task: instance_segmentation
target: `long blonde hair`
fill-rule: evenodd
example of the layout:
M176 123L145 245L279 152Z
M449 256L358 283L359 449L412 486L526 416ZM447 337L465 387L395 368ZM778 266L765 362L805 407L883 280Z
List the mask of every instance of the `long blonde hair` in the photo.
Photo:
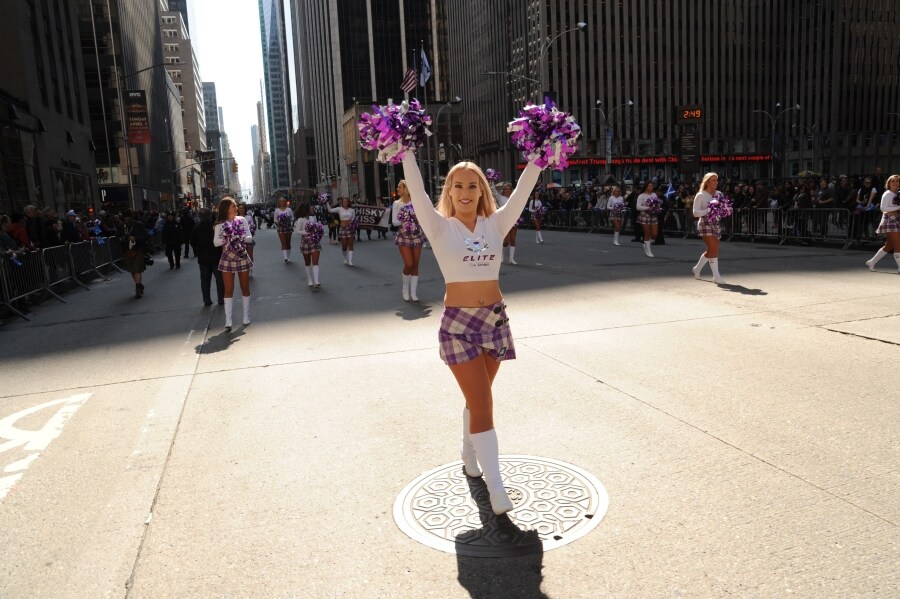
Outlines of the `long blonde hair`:
M707 172L704 176L701 182L700 191L707 191L706 188L710 179L714 177L718 178L717 173L713 172Z
M449 193L453 183L453 178L456 173L461 170L466 170L476 173L478 180L478 186L480 194L477 215L488 217L496 211L496 206L488 181L481 168L473 162L459 162L451 168L446 177L445 183L437 205L437 211L445 217L449 218L455 215L455 210Z
M410 202L410 195L405 179L398 181L398 190L401 185L403 186L403 191L399 193L399 199L406 203Z

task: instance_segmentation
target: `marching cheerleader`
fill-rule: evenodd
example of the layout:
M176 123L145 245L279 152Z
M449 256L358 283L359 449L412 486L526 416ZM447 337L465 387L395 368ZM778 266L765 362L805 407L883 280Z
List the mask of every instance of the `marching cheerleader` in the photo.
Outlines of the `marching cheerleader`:
M654 257L650 247L655 239L658 232L658 222L657 215L651 212L651 207L654 202L658 202L657 196L654 193L654 183L648 182L643 191L638 197L636 203L636 209L639 214L637 223L641 225L643 232L643 242L645 255L649 257ZM649 205L647 200L652 200Z
M232 326L233 300L235 278L237 274L242 294L243 316L243 325L250 325L250 286L249 271L253 264L246 249L253 240L249 230L249 225L243 217L237 216L237 207L235 202L230 196L226 196L219 202L213 240L214 245L224 248L217 268L222 273L224 285L225 329L231 332Z
M535 227L536 233L536 243L540 244L544 243L541 232L541 227L545 212L542 202L539 198L539 192L535 191L532 197L528 202L527 207L531 215L532 221Z
M607 202L606 207L610 214L610 220L612 221L614 229L614 237L613 242L615 246L620 246L619 237L623 221L625 209L625 203L624 198L621 194L621 190L618 186L614 186Z
M402 296L404 301L419 301L417 294L417 288L419 276L419 264L422 248L425 241L425 236L418 222L405 181L401 180L398 184L397 189L398 199L393 203L392 216L392 224L398 228L394 243L398 246L403 261Z
M889 177L885 185L886 189L881 198L881 209L883 216L876 231L877 235L885 235L886 239L884 246L865 264L874 272L877 262L887 254L892 252L900 274L900 175L896 174Z
M247 208L245 204L238 204L238 215L245 219L249 229L251 237L255 237L255 233L257 228L253 218L247 215ZM247 251L252 263L254 255L254 248L256 243L255 239L247 246ZM252 267L250 272L252 276Z
M291 235L293 228L294 215L292 210L288 206L287 199L282 196L278 198L277 207L274 212L274 218L277 232L281 245L281 249L284 261L286 263L290 262L291 240Z
M514 265L518 265L515 260L516 240L518 219L509 231L504 239L503 244L504 248L509 248L509 264ZM513 190L509 183L505 183L498 194L492 187L491 189L494 194L498 207L502 207L506 205Z
M331 213L337 214L340 220L340 228L338 232L338 237L341 243L344 263L349 266L354 266L352 261L355 233L351 224L356 215L355 210L350 207L350 198L343 197L339 199L339 206L330 209Z
M303 256L309 287L320 288L319 277L319 260L321 249L321 240L323 227L318 221L316 216L310 214L310 205L304 201L298 209L294 230L300 237L300 251Z
M699 279L704 266L708 263L713 273L715 284L725 284L724 280L720 275L718 267L718 256L719 242L721 237L720 230L720 223L709 218L709 205L717 188L718 178L717 173L708 173L703 177L700 187L700 191L696 194L693 204L693 216L699 219L697 226L698 235L702 238L706 246L706 250L701 256L697 264L692 269L695 278Z

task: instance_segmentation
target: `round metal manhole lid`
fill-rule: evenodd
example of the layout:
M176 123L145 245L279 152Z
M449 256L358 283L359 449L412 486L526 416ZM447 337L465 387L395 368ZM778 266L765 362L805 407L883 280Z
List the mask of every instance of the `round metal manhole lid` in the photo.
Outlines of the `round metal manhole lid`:
M548 551L577 540L597 526L607 511L609 501L605 488L594 476L571 464L547 458L519 455L500 456L500 466L506 489L514 505L513 511L501 516L495 516L491 509L488 492L482 478L470 478L465 475L461 461L450 463L424 473L406 486L394 502L394 518L401 530L411 538L435 549L454 554L478 557L511 557Z

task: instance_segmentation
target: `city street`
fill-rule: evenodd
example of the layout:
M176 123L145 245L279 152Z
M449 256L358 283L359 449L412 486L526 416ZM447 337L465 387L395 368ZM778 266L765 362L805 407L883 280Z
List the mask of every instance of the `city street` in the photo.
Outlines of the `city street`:
M700 240L667 239L650 260L626 234L615 248L610 235L548 231L538 246L532 230L519 231L518 266L503 265L500 275L519 358L503 364L494 386L495 421L502 454L548 458L578 467L599 480L609 497L608 509L594 529L566 545L522 557L478 558L441 552L408 537L394 521L393 505L405 487L422 473L459 460L462 397L436 346L444 285L430 249L423 250L418 304L401 300L401 260L392 240L357 241L353 268L342 265L339 247L323 242L320 291L309 289L295 239L292 263L282 263L274 230L259 230L252 284L252 325L240 326L240 297L235 299L235 329L226 334L222 307L203 308L194 257L172 272L161 254L145 275L146 295L136 301L130 275L120 273L35 306L31 322L9 319L0 328L4 350L0 363L0 598L449 598L896 597L900 583L900 371L900 277L890 256L871 274L864 265L872 251L723 242L719 265L729 286L714 286L708 268L699 282L689 272L704 247Z

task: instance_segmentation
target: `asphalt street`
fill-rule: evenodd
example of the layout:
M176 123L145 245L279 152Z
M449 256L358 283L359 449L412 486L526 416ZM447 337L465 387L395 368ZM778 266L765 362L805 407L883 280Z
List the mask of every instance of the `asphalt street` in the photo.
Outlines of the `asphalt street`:
M503 364L494 387L495 420L502 454L542 456L575 465L597 477L609 495L609 510L591 533L563 547L521 558L469 558L433 550L403 534L392 518L392 505L403 488L421 473L457 460L462 397L436 350L443 284L431 251L423 250L418 303L401 301L401 258L390 239L357 242L353 268L342 265L338 246L324 245L320 291L308 288L300 256L283 263L274 230L261 230L252 282L252 324L226 334L221 307L203 308L195 259L172 271L160 256L145 275L146 296L135 301L130 276L120 273L35 307L32 321L7 320L0 328L0 598L190 598L741 597L897 597L900 586L900 370L900 278L889 256L873 274L863 264L870 252L767 244L723 243L720 264L727 286L693 278L690 269L703 249L699 240L668 239L649 260L636 242L613 247L610 235L546 231L544 245L535 245L533 231L519 232L518 266L502 266L501 278L519 359Z

